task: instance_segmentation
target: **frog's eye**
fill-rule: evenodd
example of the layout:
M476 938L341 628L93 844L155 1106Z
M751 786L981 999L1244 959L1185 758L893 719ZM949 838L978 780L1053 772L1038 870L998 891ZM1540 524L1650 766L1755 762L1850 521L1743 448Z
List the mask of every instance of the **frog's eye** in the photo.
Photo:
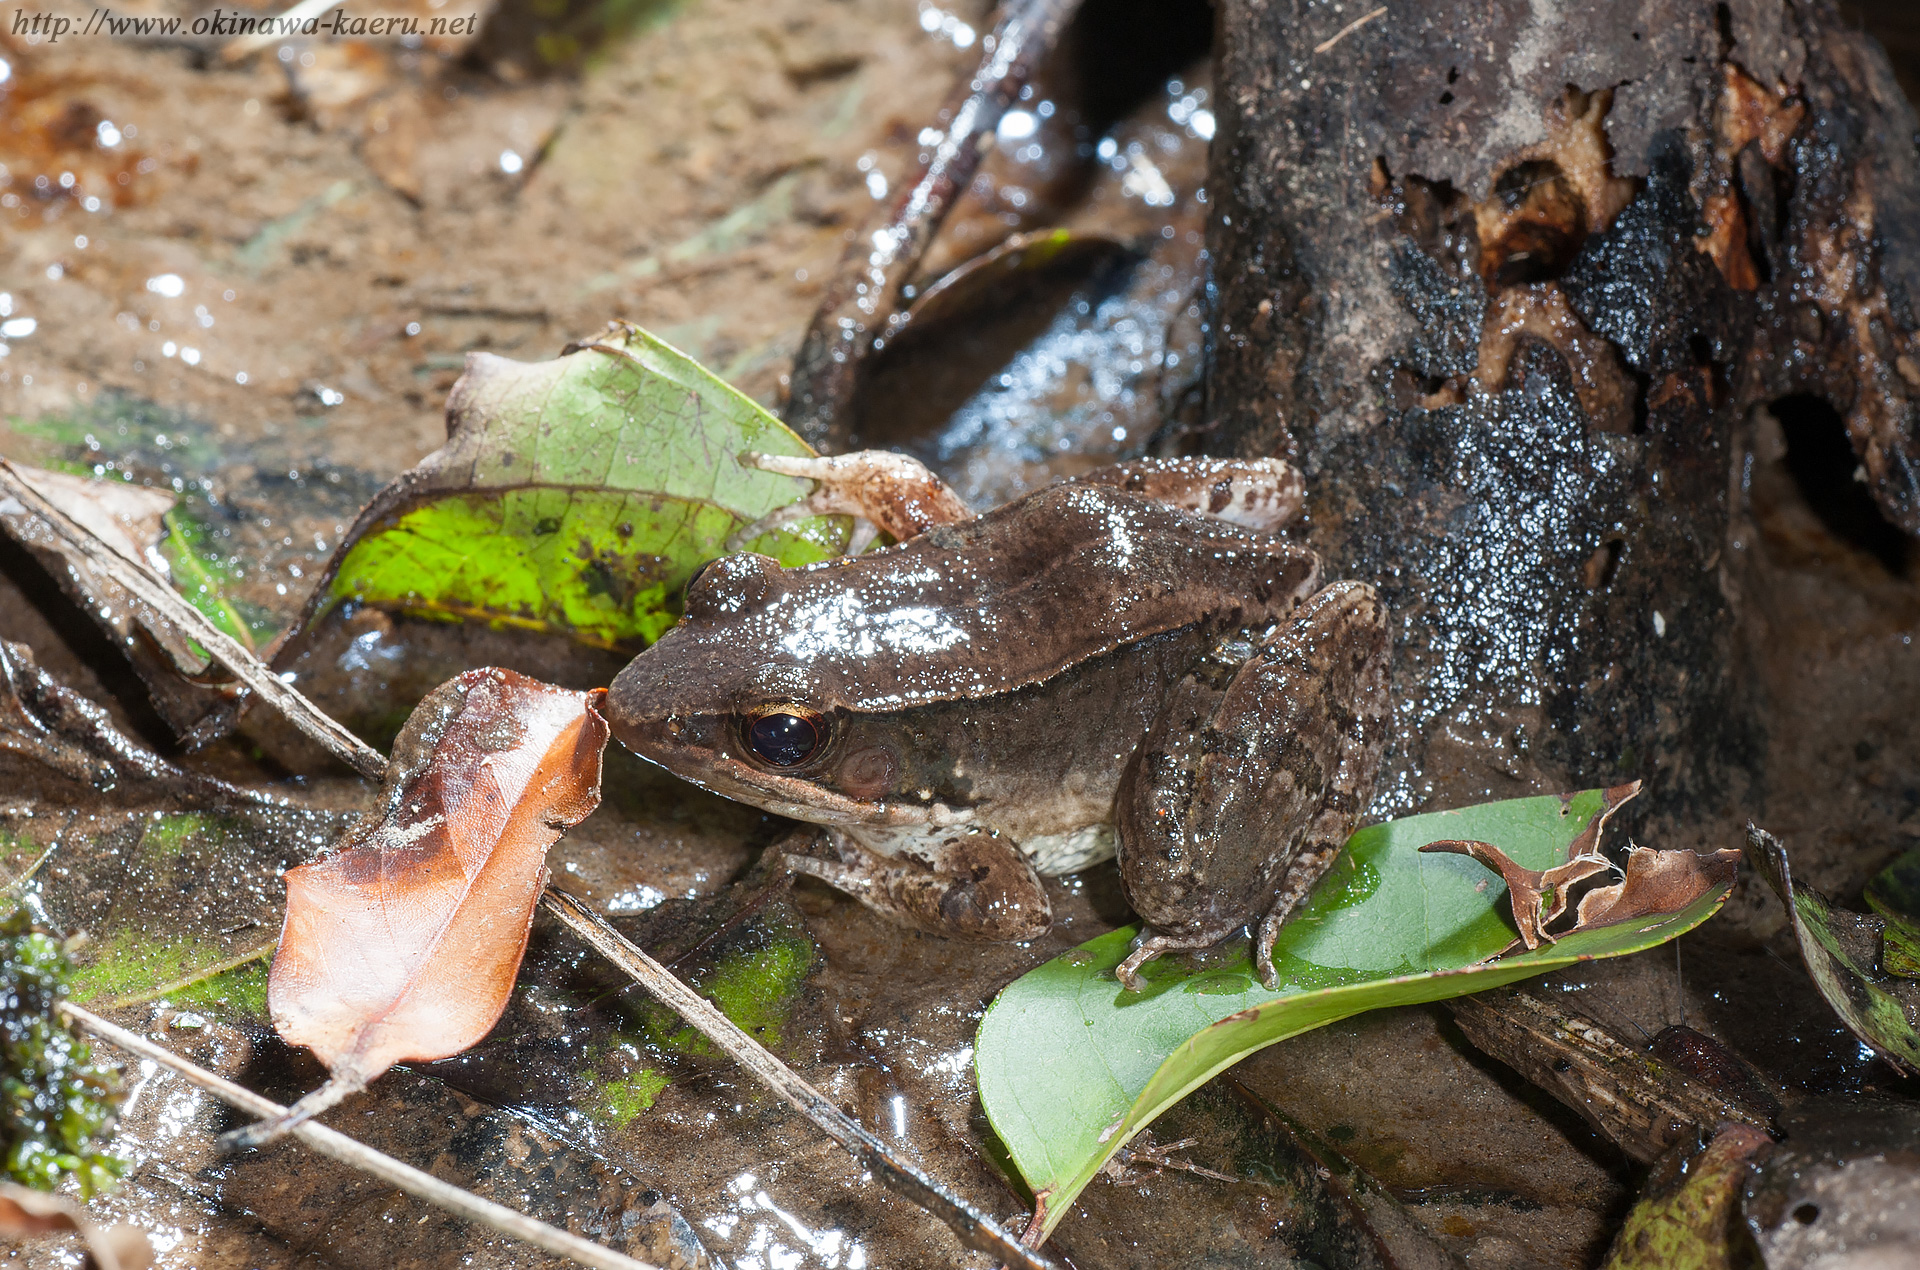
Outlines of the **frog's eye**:
M799 764L816 751L824 738L824 727L821 721L798 714L777 710L757 716L749 723L746 730L746 740L753 752L764 761L775 766L788 767Z

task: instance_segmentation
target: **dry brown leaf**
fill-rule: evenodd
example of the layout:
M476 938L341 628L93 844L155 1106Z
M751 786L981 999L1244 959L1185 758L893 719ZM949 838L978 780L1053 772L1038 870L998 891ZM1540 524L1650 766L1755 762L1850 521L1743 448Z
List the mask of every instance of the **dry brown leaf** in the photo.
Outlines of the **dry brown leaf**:
M1523 943L1530 951L1558 938L1546 928L1567 910L1571 886L1613 866L1599 855L1579 855L1552 870L1540 871L1520 866L1494 845L1476 840L1443 840L1420 847L1421 852L1465 854L1500 873L1507 887L1512 914Z
M1659 850L1635 846L1630 849L1622 882L1593 889L1579 900L1575 930L1618 924L1651 915L1663 915L1682 910L1707 892L1724 888L1732 883L1742 853L1731 848L1704 855L1690 850Z
M45 1234L78 1233L87 1243L86 1267L102 1270L143 1270L152 1263L153 1249L147 1235L132 1225L120 1224L102 1228L89 1220L82 1209L71 1200L10 1183L0 1182L0 1238L12 1239Z
M191 681L208 670L208 657L167 617L143 604L12 494L0 494L0 528L30 550L62 589L123 649L151 693L154 707L178 734L204 715L219 695ZM159 583L171 587L171 569L158 547L168 532L162 520L177 501L170 492L109 480L77 476L9 462L12 474L98 542Z
M1421 851L1467 855L1499 873L1506 885L1520 941L1530 951L1577 931L1615 925L1646 916L1665 915L1681 911L1705 893L1730 886L1740 858L1739 851L1726 850L1704 855L1688 850L1661 850L1631 846L1622 880L1586 891L1575 908L1575 920L1559 929L1549 929L1566 914L1574 887L1583 881L1615 868L1599 851L1599 838L1610 815L1642 789L1638 781L1607 789L1605 809L1568 848L1568 862L1544 872L1520 866L1492 843L1464 840L1439 841L1420 847Z
M332 1071L329 1084L300 1102L286 1122L242 1131L241 1142L262 1141L359 1089L396 1062L445 1058L474 1044L493 1026L507 1003L545 876L548 847L596 807L607 726L595 708L599 694L559 689L511 671L491 668L466 672L428 695L416 709L394 745L381 807L344 834L338 854L287 872L288 911L269 983L269 1005L276 1029L289 1042L311 1048Z

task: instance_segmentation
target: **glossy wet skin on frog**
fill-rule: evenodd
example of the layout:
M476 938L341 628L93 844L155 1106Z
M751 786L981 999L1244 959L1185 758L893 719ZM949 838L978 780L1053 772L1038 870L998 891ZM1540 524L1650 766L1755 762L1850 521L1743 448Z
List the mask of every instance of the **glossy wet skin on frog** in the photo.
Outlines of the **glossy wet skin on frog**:
M1322 588L1314 554L1219 514L1268 521L1298 505L1297 478L1283 466L1135 464L1039 492L982 516L930 527L887 549L793 571L751 554L713 561L688 589L686 618L616 678L607 709L616 735L634 751L715 792L830 829L838 860L792 857L792 864L923 930L989 939L1030 939L1051 920L1039 874L1070 872L1113 854L1117 840L1128 896L1152 926L1139 955L1211 942L1298 899L1330 859L1366 792L1352 787L1361 768L1369 785L1384 719L1384 616L1367 587ZM1261 676L1307 712L1291 739L1262 738L1254 715L1288 716ZM1198 754L1182 728L1247 752ZM831 479L801 512L845 507ZM1209 810L1182 806L1179 791L1199 789L1222 804ZM1248 662L1260 673L1230 692Z

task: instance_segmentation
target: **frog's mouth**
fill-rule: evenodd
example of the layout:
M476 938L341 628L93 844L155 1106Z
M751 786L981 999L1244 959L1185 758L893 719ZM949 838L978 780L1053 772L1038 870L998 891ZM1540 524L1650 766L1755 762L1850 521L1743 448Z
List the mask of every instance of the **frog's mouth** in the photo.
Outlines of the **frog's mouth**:
M719 716L692 720L682 718L614 728L617 739L634 754L705 790L789 818L815 824L901 826L964 824L974 818L974 811L933 802L908 802L895 799L858 799L819 784L812 776L827 768L827 753L790 773L777 772L734 756L726 739L732 730L730 721Z

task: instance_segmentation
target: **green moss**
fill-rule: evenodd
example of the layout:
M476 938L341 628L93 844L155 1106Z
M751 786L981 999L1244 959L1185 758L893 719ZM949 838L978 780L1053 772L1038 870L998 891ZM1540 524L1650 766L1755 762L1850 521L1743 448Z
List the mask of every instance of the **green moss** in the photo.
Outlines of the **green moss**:
M116 1001L145 994L164 986L193 978L196 971L204 969L221 950L189 937L167 942L151 938L144 931L122 930L106 943L95 947L91 962L72 973L71 996L82 1004L101 999Z
M730 1020L771 1049L782 1045L781 1030L792 1011L795 996L813 961L815 948L806 936L795 933L778 935L769 945L753 952L724 957L703 989Z
M198 813L160 814L146 825L140 843L142 856L149 862L158 863L176 858L199 840L210 839L216 843L225 836L227 827L223 819Z
M18 908L0 917L0 1172L22 1184L47 1191L72 1174L86 1195L108 1186L119 1173L122 1163L98 1149L109 1129L117 1100L110 1070L93 1064L89 1045L52 1012L64 992L73 970L60 943L32 927L24 910Z
M592 1082L598 1104L592 1108L596 1118L616 1128L624 1128L640 1115L650 1109L658 1096L671 1082L665 1073L651 1067L641 1067L623 1078L617 1079L593 1078Z
M792 1011L794 999L813 961L815 949L809 937L795 930L781 930L761 947L728 952L708 974L693 977L692 986L713 1001L731 1021L772 1051L783 1045L782 1029ZM645 1042L667 1051L694 1057L718 1057L720 1051L704 1036L662 1006L651 1006L644 1022Z
M191 1006L226 1017L247 1016L264 1020L268 1015L267 997L270 969L270 962L264 957L185 984L166 992L167 999L179 1006Z

